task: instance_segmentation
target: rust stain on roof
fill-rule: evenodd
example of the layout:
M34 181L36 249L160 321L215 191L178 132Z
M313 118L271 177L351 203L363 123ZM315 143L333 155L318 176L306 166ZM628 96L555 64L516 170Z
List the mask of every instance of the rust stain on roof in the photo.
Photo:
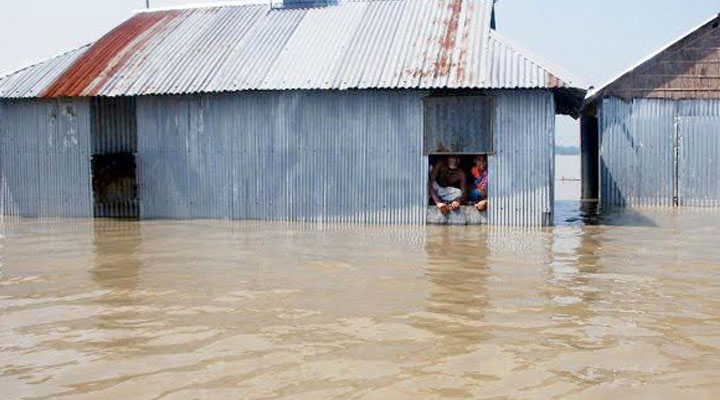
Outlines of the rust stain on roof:
M463 3L462 1L455 1L449 4L451 15L445 27L445 33L442 35L440 43L440 53L437 61L435 64L435 76L447 76L449 73L452 66L451 61L452 52L455 47L456 40L459 23L459 18Z
M457 82L463 82L465 78L466 70L467 57L468 49L470 45L469 43L470 27L472 23L472 19L471 16L467 16L464 25L464 29L462 33L461 39L460 52L458 60L457 69ZM469 10L471 15L475 8L473 3L470 3Z
M180 15L177 11L150 13L138 14L103 37L74 62L67 70L56 79L40 97L61 97L92 96L119 70L133 53L144 46L153 35L145 33L164 27L171 20Z
M474 9L474 5L466 0L449 0L447 3L447 9L450 15L448 19L437 20L433 21L433 25L440 25L440 34L438 38L434 33L426 39L427 45L422 48L423 52L423 60L422 65L416 68L409 68L404 71L409 77L424 79L428 77L438 78L447 77L456 65L452 61L452 56L457 46L460 17L463 7L467 7L471 14ZM463 58L465 54L460 54Z

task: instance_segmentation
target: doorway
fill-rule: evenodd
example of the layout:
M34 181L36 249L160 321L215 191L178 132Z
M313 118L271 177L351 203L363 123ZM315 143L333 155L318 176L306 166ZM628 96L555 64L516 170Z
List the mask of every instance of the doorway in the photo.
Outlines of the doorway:
M139 210L136 155L137 151L137 127L135 109L135 100L131 98L94 98L92 105L92 179L94 206L94 217L99 218L127 218L134 219L139 218Z

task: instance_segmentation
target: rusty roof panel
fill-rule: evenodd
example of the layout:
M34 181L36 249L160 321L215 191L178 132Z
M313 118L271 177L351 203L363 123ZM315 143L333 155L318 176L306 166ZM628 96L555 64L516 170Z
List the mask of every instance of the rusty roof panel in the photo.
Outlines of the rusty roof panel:
M310 8L274 9L266 5L242 5L141 12L103 37L89 48L0 79L0 97L121 96L199 93L249 90L407 88L547 88L572 86L574 82L546 68L497 37L490 28L493 1L487 0L346 0L334 6ZM48 68L55 74L45 73Z
M38 97L42 91L55 81L71 65L81 56L85 53L90 46L88 45L42 62L17 71L0 78L0 98L17 98Z

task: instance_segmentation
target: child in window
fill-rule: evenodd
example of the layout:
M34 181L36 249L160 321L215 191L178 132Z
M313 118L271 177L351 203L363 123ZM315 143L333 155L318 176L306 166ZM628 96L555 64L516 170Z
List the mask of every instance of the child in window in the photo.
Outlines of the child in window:
M486 211L488 204L488 192L487 190L488 182L487 161L486 156L480 155L475 160L475 166L472 168L471 173L474 179L474 188L470 194L470 199L475 205L478 211Z

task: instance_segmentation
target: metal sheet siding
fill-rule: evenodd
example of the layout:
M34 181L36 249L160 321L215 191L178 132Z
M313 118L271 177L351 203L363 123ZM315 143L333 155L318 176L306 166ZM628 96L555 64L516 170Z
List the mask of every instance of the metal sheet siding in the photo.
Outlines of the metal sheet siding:
M605 98L601 110L600 150L601 162L601 201L604 205L617 206L654 206L669 207L674 205L674 197L677 192L679 206L720 207L720 140L717 133L720 122L720 101L706 100L693 100L675 101L651 99L637 99L629 103L617 98Z
M138 105L139 180L142 216L146 218L224 218L270 220L350 222L388 224L424 222L426 206L427 158L422 155L423 94L415 92L260 92L232 95L214 95L188 98L158 97L139 98Z
M678 179L679 193L679 205L695 207L720 207L720 101L712 100L688 100L678 102L679 126L679 175Z
M493 146L493 127L494 103L491 96L456 96L454 97L430 97L425 100L424 154L439 153L451 153L480 154L491 153Z
M579 86L577 81L515 46L489 28L493 2L488 0L368 0L364 1L344 1L328 7L272 9L267 5L248 5L155 11L139 13L91 46L0 80L0 97L126 96L211 93L250 90L322 89L457 88L554 88Z
M519 91L504 91L496 96L496 109L494 143L495 153L489 160L489 194L491 201L489 208L489 223L493 225L534 226L547 226L552 224L554 208L554 139L555 113L553 95L549 92Z
M91 144L92 150L92 154L103 154L121 152L135 153L137 148L136 127L136 99L127 97L110 99L106 98L93 98L91 102L92 106L92 139Z
M718 132L720 128L720 116L680 117L679 161L681 160L678 170L679 205L697 207L720 207L720 136Z
M633 198L637 192L634 174L636 170L635 143L632 136L630 119L631 111L631 105L618 99L613 98L604 100L601 106L600 131L600 200L604 206L627 206L629 198Z
M93 217L90 163L90 105L88 99L58 100L29 100L5 102L0 103L0 171L2 182L2 192L3 214L30 217Z
M231 217L230 196L231 174L230 145L227 140L230 132L218 129L214 124L222 124L223 117L206 119L205 111L209 100L205 97L185 97L142 97L137 99L138 149L137 159L138 171L138 190L141 218L208 218L227 219Z
M631 116L632 131L636 147L635 155L636 159L635 177L637 191L631 200L631 204L637 206L672 206L674 201L674 183L675 169L674 164L675 120L676 106L674 102L659 100L634 100L633 105L633 112Z
M600 179L602 204L608 206L669 206L673 205L674 189L674 167L675 114L676 110L675 103L668 101L639 99L629 103L617 98L604 99L602 106L600 125Z

